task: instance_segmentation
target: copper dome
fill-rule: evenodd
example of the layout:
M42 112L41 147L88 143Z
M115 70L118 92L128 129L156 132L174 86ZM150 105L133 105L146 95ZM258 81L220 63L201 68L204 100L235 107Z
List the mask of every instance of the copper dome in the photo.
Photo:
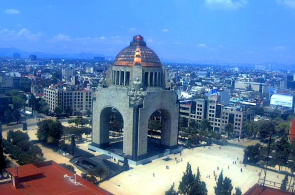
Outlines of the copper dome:
M137 63L141 64L144 67L161 67L161 63L159 58L155 52L146 46L146 43L141 35L137 35L133 37L133 41L129 43L131 45L125 48L121 51L119 53L116 57L114 63L114 65L119 66L133 66Z

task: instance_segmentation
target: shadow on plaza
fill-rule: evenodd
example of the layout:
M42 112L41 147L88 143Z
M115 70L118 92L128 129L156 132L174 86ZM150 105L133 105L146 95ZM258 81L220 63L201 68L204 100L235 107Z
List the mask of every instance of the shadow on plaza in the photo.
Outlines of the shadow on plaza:
M159 155L159 157L163 157L164 156L164 152L168 149L171 149L163 145L161 145L161 140L152 138L148 138L147 150L147 154L139 156L137 160L147 159L147 158ZM126 156L123 152L123 141L119 141L115 142L111 142L107 147L106 145L103 149L105 150L123 157ZM128 159L132 157L127 155Z

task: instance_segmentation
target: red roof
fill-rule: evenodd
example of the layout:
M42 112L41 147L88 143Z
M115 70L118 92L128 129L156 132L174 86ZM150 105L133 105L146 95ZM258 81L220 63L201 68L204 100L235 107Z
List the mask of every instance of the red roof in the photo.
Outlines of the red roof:
M47 195L59 195L63 194L72 195L86 194L87 195L109 195L112 194L102 189L78 176L76 178L77 183L73 182L75 177L73 173L53 161L47 161L47 162L35 164L24 165L17 168L10 168L6 169L9 174L14 177L18 176L18 188L14 187L11 182L6 184L0 185L0 189L1 195L11 194L22 195L26 194L33 195L40 195L38 194Z
M259 184L255 184L254 186L249 189L246 193L243 194L246 195L292 195L292 193L290 192L284 191L282 190L269 187L260 185Z

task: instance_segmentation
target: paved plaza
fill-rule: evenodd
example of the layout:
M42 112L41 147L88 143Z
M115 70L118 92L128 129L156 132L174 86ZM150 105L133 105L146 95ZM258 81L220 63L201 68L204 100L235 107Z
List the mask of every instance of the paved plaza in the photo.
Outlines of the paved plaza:
M214 179L214 170L217 175L223 170L224 175L232 179L233 188L240 187L244 193L245 192L258 181L259 176L258 175L262 170L259 168L247 165L247 167L240 163L243 157L243 148L228 146L223 146L219 149L220 146L214 145L210 147L200 147L192 149L184 149L181 154L171 155L169 156L171 160L167 161L163 160L167 157L155 160L151 163L145 165L133 166L131 170L122 173L111 179L100 184L101 187L115 194L157 194L164 194L165 192L174 182L177 190L180 181L186 168L187 162L191 162L193 173L196 173L198 166L200 169L202 180L206 182L207 189L209 195L214 194L214 187L217 183ZM50 149L38 144L41 148L44 154L45 160L53 160L59 163L71 164L68 158L56 153ZM270 180L274 182L281 183L284 176L275 172L267 171L267 180ZM32 125L30 125L27 131L31 140L37 140L37 129L36 122L32 120ZM89 142L85 142L76 145L81 149L89 152L97 156L100 153L89 151L88 147ZM3 128L3 136L5 139L8 128ZM14 130L20 130L20 127L14 127ZM79 175L82 173L76 168L75 168ZM65 121L63 125L69 126ZM180 162L176 163L175 157ZM233 161L236 161L236 165L233 165ZM170 169L165 169L167 165ZM248 141L244 143L248 145ZM262 177L265 173L261 173ZM219 166L219 172L217 169Z
M214 145L210 147L201 147L193 149L187 149L183 150L182 155L179 154L175 155L170 155L171 161L162 160L166 157L154 161L148 164L138 166L111 179L100 184L101 187L115 194L154 194L163 194L174 182L177 189L186 167L188 161L191 165L194 174L199 166L200 169L202 180L206 182L207 189L209 195L214 194L214 187L217 183L214 179L213 171L215 171L218 176L222 169L224 174L232 180L233 187L240 187L244 193L245 192L258 181L259 176L258 175L262 170L259 168L247 165L246 167L238 162L243 158L243 148L224 146L222 146L220 150L218 145ZM280 184L284 176L275 172L267 171L267 180L271 180ZM176 164L175 158L181 161ZM233 165L233 161L236 161L236 165ZM169 169L165 168L169 165ZM219 167L219 171L217 171L217 167Z

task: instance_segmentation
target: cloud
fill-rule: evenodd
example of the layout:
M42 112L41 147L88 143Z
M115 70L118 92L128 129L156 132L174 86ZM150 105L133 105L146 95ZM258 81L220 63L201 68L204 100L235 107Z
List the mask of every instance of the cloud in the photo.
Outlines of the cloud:
M169 31L169 30L165 28L163 29L162 30L163 33L168 33Z
M208 47L206 46L208 45L202 43L198 44L198 47L204 47L202 48Z
M147 43L152 43L153 41L153 40L149 38L148 40L147 38Z
M274 51L285 51L286 49L286 47L282 46L277 46L271 49Z
M208 8L217 9L223 9L232 10L236 10L245 6L248 2L248 0L205 0L205 4Z
M61 33L57 35L52 39L55 41L71 41L72 39L71 40L70 36L62 34L63 33Z
M20 11L16 9L7 9L3 11L5 12L3 13L8 14L20 14Z
M25 28L23 28L18 31L5 29L0 30L0 38L3 39L20 40L24 40L24 39L32 41L35 41L40 40L38 39L44 35L41 33L35 33L37 34L32 33L27 29Z
M137 29L133 27L128 30L132 31L135 31Z
M277 2L279 5L283 5L289 8L295 9L295 0L277 0Z
M101 40L105 40L107 38L104 36L102 36L97 39Z

